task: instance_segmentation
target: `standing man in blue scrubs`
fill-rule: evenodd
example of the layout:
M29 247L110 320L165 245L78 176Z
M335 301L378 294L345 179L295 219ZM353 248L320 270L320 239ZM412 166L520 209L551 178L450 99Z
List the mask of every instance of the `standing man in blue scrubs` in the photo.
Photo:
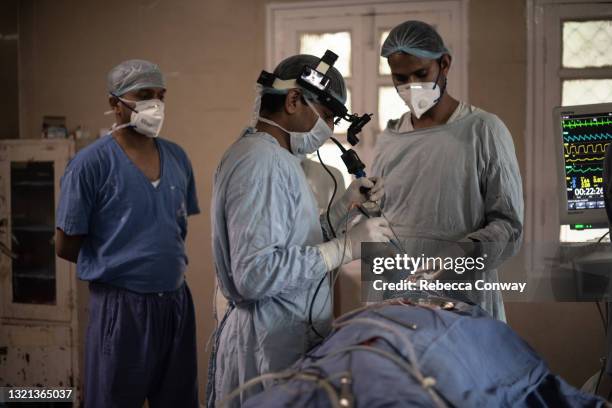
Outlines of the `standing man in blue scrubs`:
M78 153L68 165L61 181L61 192L56 222L56 250L58 256L76 264L79 278L90 282L89 324L86 339L85 378L85 407L142 407L146 398L150 407L198 407L195 316L192 298L184 278L187 261L185 246L188 216L199 213L192 167L186 153L176 144L158 137L163 122L165 86L163 75L157 65L143 60L128 60L113 68L108 75L109 102L116 121L111 132Z

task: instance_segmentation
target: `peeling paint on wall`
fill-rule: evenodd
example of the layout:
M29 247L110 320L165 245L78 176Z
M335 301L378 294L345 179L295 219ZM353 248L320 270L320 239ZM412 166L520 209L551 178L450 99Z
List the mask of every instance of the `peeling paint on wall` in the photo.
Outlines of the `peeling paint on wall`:
M62 325L51 325L35 327L24 325L10 324L12 325L3 324L0 336L0 360L0 386L19 385L25 385L32 386L36 384L43 384L48 387L58 387L72 382L72 350L68 345L70 341L71 332L70 328Z

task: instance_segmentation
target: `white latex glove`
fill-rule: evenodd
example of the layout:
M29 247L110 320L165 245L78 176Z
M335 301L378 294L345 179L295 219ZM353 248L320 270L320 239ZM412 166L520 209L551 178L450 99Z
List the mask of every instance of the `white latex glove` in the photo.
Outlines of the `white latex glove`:
M374 201L376 202L382 199L385 193L383 180L379 177L372 177L368 178L362 177L363 178L358 178L352 181L342 198L350 203L356 203L361 204L367 201ZM370 190L365 194L360 191L361 187L368 189Z
M334 230L338 230L342 225L345 220L346 215L352 204L356 204L360 205L368 201L373 201L378 202L383 198L385 193L384 188L384 183L382 179L378 177L367 178L363 177L353 180L344 194L332 206L329 213L331 223ZM361 186L370 190L365 194L360 191Z
M385 243L390 241L393 237L393 233L386 219L381 217L365 219L351 228L346 234L351 244L351 254L354 259L361 258L361 242L380 242Z
M344 235L321 244L316 245L322 256L329 271L333 270L340 266L353 260L361 257L361 242L388 242L392 237L392 232L387 222L383 217L375 218L365 219L354 226ZM344 252L344 258L341 257Z

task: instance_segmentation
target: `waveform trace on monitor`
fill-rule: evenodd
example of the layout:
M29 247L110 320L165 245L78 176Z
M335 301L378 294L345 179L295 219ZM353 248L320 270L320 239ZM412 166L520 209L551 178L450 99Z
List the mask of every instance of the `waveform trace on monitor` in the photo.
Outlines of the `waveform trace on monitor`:
M578 135L570 135L568 131L564 131L564 142L591 141L612 141L612 133L604 132L606 133L598 133Z
M599 117L595 117L584 119L568 119L563 121L562 127L565 129L573 129L587 127L608 126L612 125L612 119L608 116L601 116Z

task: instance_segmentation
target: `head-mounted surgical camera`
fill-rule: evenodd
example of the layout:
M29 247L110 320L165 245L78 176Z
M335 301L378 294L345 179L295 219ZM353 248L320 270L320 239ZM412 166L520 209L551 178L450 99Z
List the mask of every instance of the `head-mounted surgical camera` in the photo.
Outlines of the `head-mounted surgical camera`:
M365 114L361 116L354 113L350 115L344 104L337 99L330 91L331 78L326 75L328 70L336 61L338 56L328 49L320 60L316 68L305 65L299 76L295 79L284 80L277 77L274 74L262 71L257 82L265 87L277 89L289 89L300 87L307 90L316 96L319 103L331 110L336 118L335 124L338 124L341 119L348 121L350 125L347 131L347 139L350 144L354 146L360 141L357 136L365 125L371 120L372 114Z
M325 74L336 61L338 56L328 49L315 68L304 66L298 78L285 80L265 71L261 72L257 83L265 87L281 90L286 90L300 87L307 90L316 96L319 103L330 109L336 118L335 124L338 124L339 120L344 119L350 123L347 133L347 141L354 146L359 142L358 135L366 124L371 120L372 114L365 114L361 116L354 114L349 114L347 108L330 92L331 78ZM365 177L365 166L355 151L351 149L347 150L344 146L333 137L330 139L338 146L342 153L341 157L345 164L349 173L358 177Z

